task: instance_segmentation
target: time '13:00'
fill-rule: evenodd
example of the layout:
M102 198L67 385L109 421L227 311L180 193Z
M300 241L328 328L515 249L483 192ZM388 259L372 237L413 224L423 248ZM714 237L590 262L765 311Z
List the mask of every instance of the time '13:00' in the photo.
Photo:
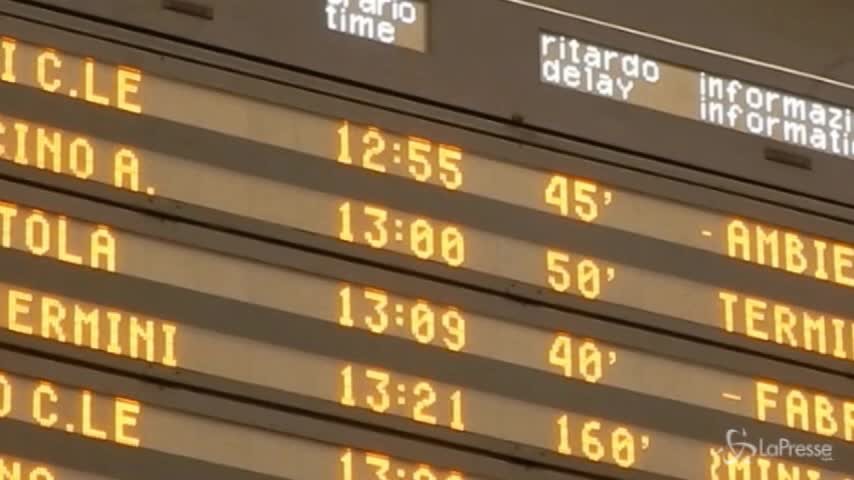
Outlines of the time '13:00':
M438 225L434 222L423 218L411 220L393 217L389 210L369 205L357 206L348 201L339 205L340 223L339 238L345 241L363 243L375 248L392 248L397 246L423 260L434 260L456 267L461 266L465 260L465 242L462 232L456 227L449 225ZM369 222L372 226L363 228L365 222Z

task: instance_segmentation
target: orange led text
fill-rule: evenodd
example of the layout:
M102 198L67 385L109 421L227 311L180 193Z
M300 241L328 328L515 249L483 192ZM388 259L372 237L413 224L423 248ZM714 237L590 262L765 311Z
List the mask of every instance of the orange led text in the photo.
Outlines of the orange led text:
M178 326L158 320L145 319L122 311L70 300L22 288L0 285L0 312L5 312L5 327L14 332L81 346L109 353L174 367L177 363L175 347Z
M742 334L755 339L766 341L841 359L854 360L854 322L834 315L814 312L759 298L727 292L719 292L718 296L722 306L724 327L727 331Z
M727 252L729 256L765 266L783 270L793 273L831 282L848 287L854 287L854 246L834 242L741 220L733 220L727 226Z
M74 222L64 216L51 214L37 210L29 210L13 204L0 202L0 247L25 251L37 256L46 256L73 264L111 271L116 271L116 239L107 227L86 225Z

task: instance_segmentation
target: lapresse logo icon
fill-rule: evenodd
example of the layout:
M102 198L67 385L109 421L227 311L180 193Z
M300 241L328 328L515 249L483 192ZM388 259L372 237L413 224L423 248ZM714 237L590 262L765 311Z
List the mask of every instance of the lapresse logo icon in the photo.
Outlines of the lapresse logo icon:
M795 443L786 438L780 438L773 442L769 442L761 438L755 440L749 439L748 434L745 428L739 429L729 429L726 433L726 443L727 447L718 449L718 453L728 453L728 455L723 455L725 464L738 464L743 458L757 457L780 458L817 458L828 462L833 460L833 445L819 443L811 444Z

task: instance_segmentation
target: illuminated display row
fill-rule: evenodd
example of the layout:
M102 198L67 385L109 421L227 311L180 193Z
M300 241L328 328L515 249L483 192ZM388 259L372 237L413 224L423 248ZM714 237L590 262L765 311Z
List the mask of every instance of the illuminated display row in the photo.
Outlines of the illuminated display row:
M65 261L336 323L343 327L365 329L379 335L391 335L440 348L482 356L552 373L567 378L620 387L659 397L669 398L854 442L854 402L798 388L672 360L601 340L574 336L570 325L562 332L538 330L422 299L407 298L375 286L357 285L145 237L9 204L0 204L0 245ZM246 346L245 340L167 321L143 319L138 315L10 285L2 285L0 304L6 314L5 327L15 332L39 336L154 362L250 382L258 375L272 375L256 379L256 383L296 392L305 387L279 383L276 370L263 374L232 360L244 351L263 352L263 345ZM543 253L541 277L544 284L550 278L564 278L545 267L551 262L557 271L565 266L560 256ZM724 320L736 295L720 291L717 319ZM703 378L702 384L671 382L671 378ZM330 378L328 372L308 377L312 384L319 378ZM271 352L270 365L286 362Z
M457 190L578 221L594 223L849 287L854 287L854 245L705 209L697 208L576 177L525 168L415 136L404 136L352 123L147 74L129 67L115 67L6 38L2 39L0 79L132 113L143 114L296 151L384 174L399 176L453 190ZM17 163L151 193L178 199L185 200L196 178L179 170L168 157L8 117L0 125L0 155ZM229 187L212 182L209 188Z
M7 480L114 480L108 477L74 470L27 459L10 456L0 452L0 479Z
M132 399L110 396L88 390L0 372L0 421L18 420L132 448L144 448L291 479L319 478L349 480L360 479L462 480L462 473L427 465L398 461L383 455L323 444L145 404ZM502 438L510 437L541 448L590 460L667 475L674 478L719 480L751 477L770 480L792 478L842 480L844 475L832 471L832 462L822 469L779 459L743 457L737 461L727 449L693 440L619 424L607 420L586 418L566 412L497 398L467 409L471 397L486 401L490 395L466 391L462 405L466 424L457 426L472 432L487 430ZM403 412L407 415L420 416L420 421L454 427L453 398L458 391L454 387L396 375L384 370L329 363L323 367L341 378L334 395L339 403L365 405L378 412ZM834 452L821 452L829 459Z
M392 458L386 455L312 441L245 426L142 404L135 400L102 395L86 389L72 388L47 381L0 373L0 429L3 421L16 420L129 447L150 449L292 480L334 479L343 480L461 480L474 478L452 470ZM11 472L20 471L21 477L0 476L4 479L23 480L74 479L97 480L95 476L66 475L57 468L36 465L32 462L7 459L5 465Z

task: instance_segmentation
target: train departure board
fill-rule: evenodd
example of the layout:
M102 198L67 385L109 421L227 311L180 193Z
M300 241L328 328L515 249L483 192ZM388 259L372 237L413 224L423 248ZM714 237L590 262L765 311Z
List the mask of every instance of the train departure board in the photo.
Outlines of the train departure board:
M0 1L0 480L127 480L180 477L309 480L511 480L853 480L854 466L854 212L838 184L854 155L850 113L845 98L772 81L758 70L743 78L717 60L702 68L675 49L652 55L642 42L632 51L619 27L606 35L517 2L474 0L464 6L443 0L324 0L273 6L261 17L254 12L268 0L246 2L244 11L220 0L128 1L126 9L104 22L104 2ZM670 129L675 145L692 137L730 153L720 164L673 149L666 155L595 135L604 114L615 135L641 135L644 128ZM569 103L593 130L571 121L557 131L544 121ZM492 71L493 58L478 51L492 44L506 51L507 76ZM483 91L512 104L510 119L482 107ZM457 44L460 17L478 5L483 16L465 24L474 39ZM444 60L459 55L484 64L482 72ZM510 45L493 37L497 23L522 42ZM520 104L541 93L554 99L554 105ZM281 37L265 33L273 16L282 21ZM356 64L375 73L342 78ZM289 56L296 43L313 57ZM815 193L818 179L829 179L828 190ZM814 176L797 188L796 172ZM754 164L759 140L765 156Z
M852 207L854 196L844 179L853 174L850 110L854 96L841 78L851 78L843 53L819 48L823 41L791 50L784 45L799 45L797 38L753 42L752 20L730 24L728 42L739 45L728 51L718 51L720 28L711 24L687 28L674 20L650 17L649 31L634 21L629 29L600 20L614 17L614 7L596 4L581 8L586 15L563 3L510 0L479 0L383 1L253 2L238 8L227 0L207 0L196 7L143 0L128 0L126 9L109 0L82 0L71 6L60 0L17 1L75 13L87 29L98 19L206 47L210 50L314 72L352 84L367 85L423 102L406 106L406 111L419 116L426 105L487 116L512 126L500 131L516 140L572 149L629 166L638 166L636 159L610 155L598 149L597 145L617 146L662 162L647 167L655 171L676 164ZM136 40L164 53L173 48L166 39L156 47L149 36ZM16 11L44 17L49 10L15 6ZM427 48L419 49L406 40L423 36ZM810 64L810 74L791 69L792 64ZM200 59L201 48L184 54L184 58ZM318 56L307 44L335 54ZM805 198L787 197L786 203L798 206ZM828 212L835 208L827 204L809 209ZM654 31L668 31L677 38L659 37ZM549 133L532 137L526 127ZM767 58L776 58L779 64L767 64Z
M726 285L706 285L575 252L571 241L541 245L395 209L393 205L383 205L304 189L257 176L122 144L5 115L0 126L3 152L15 163L215 209L457 267L483 272L587 298L620 304L745 333L751 337L849 361L854 359L854 323L844 315L825 315L781 299L771 300L745 292L730 292ZM401 176L447 190L471 193L579 222L597 224L665 240L785 272L850 288L854 287L854 245L722 212L692 207L604 185L594 180L528 169L462 152L461 148L416 137L406 137L375 128L327 118L149 76L127 67L110 67L76 57L58 58L66 73L50 80L53 90L134 113L152 115L274 145L383 174ZM7 39L11 81L38 87L43 59L62 54ZM91 93L97 78L117 78L114 93ZM280 205L314 204L317 210L281 209ZM26 220L9 212L9 222ZM650 287L666 295L649 295ZM206 105L218 105L209 116Z

